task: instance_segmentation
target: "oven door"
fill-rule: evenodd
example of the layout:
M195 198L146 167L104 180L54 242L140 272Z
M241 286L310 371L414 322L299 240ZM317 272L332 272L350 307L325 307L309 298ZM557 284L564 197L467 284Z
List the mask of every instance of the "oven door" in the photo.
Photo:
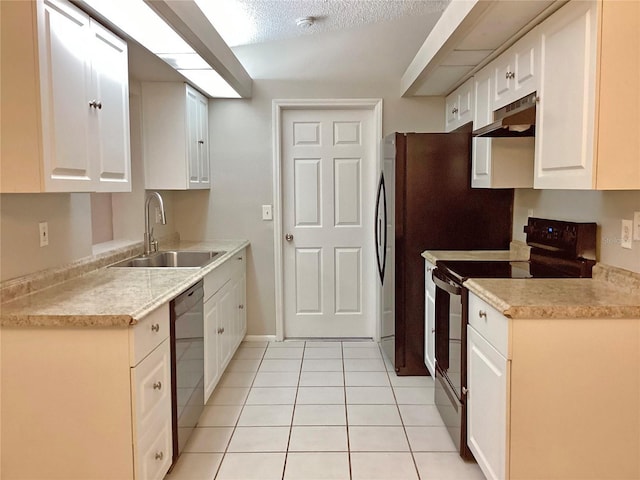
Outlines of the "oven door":
M436 286L435 299L435 359L436 367L435 390L435 403L442 418L457 449L463 458L472 459L473 457L467 446L466 435L466 405L463 384L466 380L465 370L466 366L466 322L463 307L463 302L466 290L444 274L441 268L435 268L432 272L432 277Z
M462 399L462 338L463 330L462 307L462 295L463 289L452 280L443 275L441 269L437 268L432 271L432 277L436 286L435 309L436 316L435 325L435 352L436 368L447 381L458 399Z

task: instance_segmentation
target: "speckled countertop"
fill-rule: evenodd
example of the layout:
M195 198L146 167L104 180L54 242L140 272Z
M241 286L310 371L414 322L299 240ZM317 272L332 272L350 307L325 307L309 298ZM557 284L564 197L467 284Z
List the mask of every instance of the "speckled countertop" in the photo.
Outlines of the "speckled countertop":
M439 261L462 260L493 260L497 261L508 260L529 260L529 247L525 244L521 242L511 242L510 250L471 250L467 251L445 250L427 250L422 253L422 257L433 264Z
M438 261L463 260L512 260L511 253L509 250L491 250L483 251L479 250L469 251L443 251L426 251L422 253L422 257L434 264Z
M630 318L640 318L640 291L627 292L611 283L596 279L470 279L464 283L464 286L508 317L516 319L521 318L537 319L542 318L609 318L613 319Z
M110 327L127 326L134 324L158 307L172 299L249 245L248 241L182 242L171 247L183 250L218 250L227 252L210 264L202 268L102 268L65 282L0 305L0 323L3 327L20 326Z

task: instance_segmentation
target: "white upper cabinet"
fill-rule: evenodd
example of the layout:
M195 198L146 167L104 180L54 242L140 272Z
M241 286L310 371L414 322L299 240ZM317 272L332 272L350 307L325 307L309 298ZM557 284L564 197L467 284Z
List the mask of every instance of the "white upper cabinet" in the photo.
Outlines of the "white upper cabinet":
M529 188L533 186L534 144L534 138L472 138L472 174L471 187L476 188ZM494 73L496 69L492 63L478 72L474 78L474 130L490 124L493 120L493 86L495 79Z
M37 2L2 2L2 96L3 118L12 120L2 122L2 177L0 191L5 192L70 192L93 191L130 191L130 163L127 47L125 43L74 6L64 0L41 0Z
M491 109L494 111L531 93L536 91L538 74L540 63L539 32L535 29L526 35L493 62L490 67L492 78L492 88Z
M187 84L172 82L143 82L142 87L143 137L143 151L145 175L145 188L150 189L181 190L210 188L210 170L208 128L208 99Z
M640 152L638 107L640 99L640 2L571 1L541 25L541 55L542 59L536 132L535 188L548 189L640 189Z
M94 51L92 63L92 89L95 95L90 101L97 101L97 108L91 108L89 114L95 118L94 124L97 131L93 138L96 138L99 191L115 192L130 191L130 147L128 69L127 46L125 42L96 22L91 22L91 29Z
M474 87L473 78L470 78L447 97L445 103L446 107L445 116L445 128L446 132L452 131L465 124L473 121L474 93Z

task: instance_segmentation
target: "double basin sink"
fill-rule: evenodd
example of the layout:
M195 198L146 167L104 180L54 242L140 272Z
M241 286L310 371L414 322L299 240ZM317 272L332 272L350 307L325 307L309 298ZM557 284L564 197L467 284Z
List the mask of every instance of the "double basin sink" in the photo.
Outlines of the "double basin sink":
M163 268L200 268L207 265L226 252L222 251L201 251L173 250L171 251L162 251L147 255L142 255L113 264L111 267L120 267Z

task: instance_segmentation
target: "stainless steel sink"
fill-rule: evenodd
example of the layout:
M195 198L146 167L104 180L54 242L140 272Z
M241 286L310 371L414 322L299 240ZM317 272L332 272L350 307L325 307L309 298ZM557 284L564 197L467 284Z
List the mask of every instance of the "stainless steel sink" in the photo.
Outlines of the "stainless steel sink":
M221 251L162 251L146 256L142 255L111 265L111 267L120 267L163 268L200 268L210 263L218 257L227 252Z

